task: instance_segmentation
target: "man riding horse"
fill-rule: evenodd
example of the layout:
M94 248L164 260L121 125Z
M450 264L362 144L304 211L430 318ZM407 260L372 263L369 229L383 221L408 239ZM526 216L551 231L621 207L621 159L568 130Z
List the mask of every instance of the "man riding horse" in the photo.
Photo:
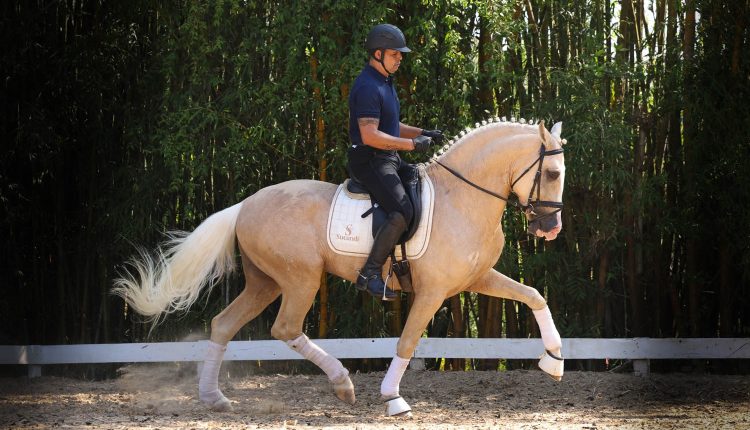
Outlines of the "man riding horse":
M382 278L383 265L399 239L410 224L415 212L399 175L410 166L401 159L397 151L426 151L434 141L439 144L443 137L441 130L425 130L400 123L400 105L394 85L392 76L399 68L403 53L411 52L400 29L390 24L381 24L374 27L367 36L365 46L370 59L353 83L349 98L349 133L351 145L348 151L347 169L351 177L363 184L371 195L372 200L385 210L388 219L378 230L370 253L357 278L356 288L387 301L396 300L397 294L388 288Z
M367 40L372 57L352 91L352 148L349 155L349 171L369 188L375 201L388 208L390 222L378 232L376 243L363 268L363 257L337 254L326 240L330 211L338 185L312 180L293 180L262 188L240 202L211 215L190 234L176 235L153 256L145 252L132 261L132 269L115 281L114 293L120 296L136 311L156 323L169 314L186 310L236 266L236 244L241 254L245 288L221 313L213 317L198 386L199 399L214 411L232 410L232 403L218 388L220 369L229 342L243 326L255 318L280 296L282 301L270 334L325 372L337 397L350 405L356 402L354 386L343 363L304 335L305 319L315 300L323 273L329 273L358 284L374 294L387 293L380 277L381 266L411 214L397 173L403 164L395 151L425 149L442 134L405 126L398 120L398 102L388 75L397 68L406 45L402 33L392 26L377 26ZM511 192L519 198L515 203L526 217L528 233L553 241L562 229L561 213L565 174L560 122L547 131L542 122L535 124L493 118L464 131L424 166L424 174L434 186L434 209L429 248L412 262L413 300L391 362L379 389L389 416L408 414L411 408L399 393L401 379L429 322L447 298L464 291L519 301L530 307L541 331L543 352L538 367L559 381L564 372L562 342L544 297L536 288L522 284L494 270L505 244L502 220ZM297 221L278 223L279 219ZM359 267L363 276L355 276Z

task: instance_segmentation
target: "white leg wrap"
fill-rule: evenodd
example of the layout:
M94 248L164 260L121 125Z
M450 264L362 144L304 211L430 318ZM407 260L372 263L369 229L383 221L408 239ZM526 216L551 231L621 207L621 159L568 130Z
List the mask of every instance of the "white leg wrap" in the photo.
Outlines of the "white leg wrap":
M382 398L387 400L399 396L399 388L400 382L410 360L402 358L397 355L395 355L381 384L381 394Z
M552 319L551 313L547 305L542 310L533 310L534 315L538 324L545 349L559 356L562 345L560 336Z
M348 371L343 366L339 360L327 353L318 346L311 342L305 334L302 334L294 339L286 342L289 347L297 352L305 358L314 363L324 371L331 382L336 383L341 382L344 378L348 377Z
M199 380L199 399L213 410L226 411L231 410L231 403L222 393L218 387L218 377L226 346L218 344L209 340L207 346L206 358L203 364Z

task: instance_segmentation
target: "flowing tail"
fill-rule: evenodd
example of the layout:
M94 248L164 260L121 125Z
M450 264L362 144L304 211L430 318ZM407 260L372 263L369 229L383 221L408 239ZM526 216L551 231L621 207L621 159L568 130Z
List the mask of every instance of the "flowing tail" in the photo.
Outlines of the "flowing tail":
M171 233L168 241L158 249L154 257L146 251L139 248L139 256L133 258L128 262L132 270L126 270L124 276L114 281L113 294L120 296L137 312L147 317L155 325L167 314L187 310L198 298L203 287L208 285L209 290L226 274L235 270L235 227L242 202L210 216L191 233L181 232Z

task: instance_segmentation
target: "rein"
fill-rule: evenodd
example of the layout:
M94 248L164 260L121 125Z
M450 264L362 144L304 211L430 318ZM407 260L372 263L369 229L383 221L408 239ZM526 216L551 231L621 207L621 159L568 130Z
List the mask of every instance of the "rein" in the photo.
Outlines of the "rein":
M535 216L534 220L541 219L553 215L562 210L563 206L562 202L545 201L540 199L541 187L541 177L543 160L546 155L553 155L560 154L564 152L562 148L549 151L545 150L544 144L542 144L539 151L539 157L527 168L523 172L511 185L511 193L516 183L520 180L536 165L538 165L533 184L527 200L527 205L521 205L520 202L511 200L508 198L474 183L455 170L447 166L438 160L435 160L437 164L441 166L458 178L475 188L483 192L506 202L517 208L525 213ZM534 210L536 207L551 207L557 209L549 213L538 216ZM533 203L531 200L536 190L536 199Z

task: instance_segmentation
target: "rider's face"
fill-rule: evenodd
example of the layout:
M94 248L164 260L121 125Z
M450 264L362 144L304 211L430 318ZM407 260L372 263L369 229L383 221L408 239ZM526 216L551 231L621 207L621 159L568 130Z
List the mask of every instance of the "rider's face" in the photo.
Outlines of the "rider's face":
M384 55L383 61L387 70L391 73L395 73L398 69L400 65L402 58L402 53L399 51L391 49L386 49Z

